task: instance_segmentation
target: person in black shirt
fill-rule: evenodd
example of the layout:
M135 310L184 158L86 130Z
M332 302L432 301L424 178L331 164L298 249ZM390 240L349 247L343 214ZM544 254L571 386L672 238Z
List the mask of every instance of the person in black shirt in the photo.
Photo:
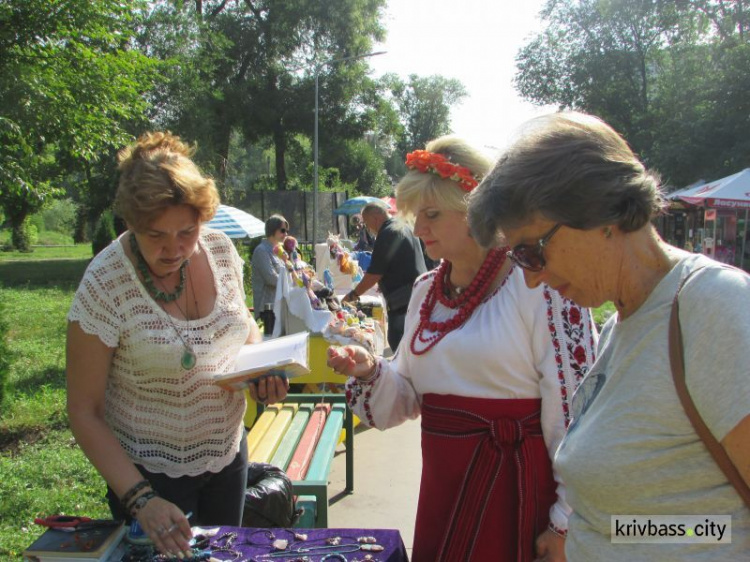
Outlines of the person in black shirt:
M403 335L405 317L415 279L427 271L421 245L408 224L390 217L385 204L374 202L366 205L362 211L363 222L368 230L376 236L371 262L367 272L357 286L344 297L343 302L353 302L377 283L385 298L388 314L388 332L387 337L390 348L395 353Z

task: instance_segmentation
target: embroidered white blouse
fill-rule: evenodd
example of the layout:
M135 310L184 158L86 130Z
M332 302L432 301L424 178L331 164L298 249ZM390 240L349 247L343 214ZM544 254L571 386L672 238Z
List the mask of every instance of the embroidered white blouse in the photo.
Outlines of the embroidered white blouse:
M236 457L243 432L242 421L245 409L245 393L225 391L213 383L214 375L231 371L238 352L248 337L250 326L242 279L242 261L230 240L223 233L203 227L198 250L206 253L213 275L217 296L214 308L207 316L189 322L171 317L151 298L123 250L121 237L96 256L87 269L74 298L68 317L69 321L78 322L84 332L95 335L107 346L115 349L106 387L105 417L110 427L131 459L151 472L164 473L171 477L194 476L207 472L219 472ZM180 363L185 348L176 330L190 343L197 356L197 363L191 370L184 370Z
M532 290L526 287L521 269L514 266L506 279L476 310L462 327L446 335L433 349L422 355L412 354L410 346L419 322L419 310L432 282L436 269L416 280L407 315L404 337L396 355L389 360L380 360L376 378L364 384L352 378L347 383L347 397L353 411L368 425L381 429L392 427L419 416L422 396L427 393L473 397L505 399L522 398L542 398L541 422L546 446L552 459L569 422L569 403L573 393L593 361L597 334L588 309L582 309L545 285ZM551 508L551 523L560 530L565 530L570 509L565 500L564 486L556 473L558 500ZM445 321L455 313L437 301L431 317L432 321Z

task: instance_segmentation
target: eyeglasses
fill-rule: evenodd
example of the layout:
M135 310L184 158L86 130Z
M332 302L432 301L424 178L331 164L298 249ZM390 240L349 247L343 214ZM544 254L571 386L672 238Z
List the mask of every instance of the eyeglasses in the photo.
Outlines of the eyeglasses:
M562 223L558 223L550 230L535 244L520 244L515 246L512 250L507 253L508 257L519 266L527 270L534 272L538 272L543 270L546 264L543 252L549 241L552 237L562 225Z

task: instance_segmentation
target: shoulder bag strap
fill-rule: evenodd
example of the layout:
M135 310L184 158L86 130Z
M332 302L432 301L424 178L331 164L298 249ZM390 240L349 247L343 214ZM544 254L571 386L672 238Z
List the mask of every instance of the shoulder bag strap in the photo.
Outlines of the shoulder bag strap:
M669 332L669 345L670 363L675 386L682 405L693 427L718 465L729 481L735 488L746 505L750 509L750 488L744 480L731 460L722 445L718 442L704 422L691 397L686 384L684 365L684 353L679 314L678 296L686 281L695 273L699 271L702 267L692 271L682 280L673 300L671 312Z

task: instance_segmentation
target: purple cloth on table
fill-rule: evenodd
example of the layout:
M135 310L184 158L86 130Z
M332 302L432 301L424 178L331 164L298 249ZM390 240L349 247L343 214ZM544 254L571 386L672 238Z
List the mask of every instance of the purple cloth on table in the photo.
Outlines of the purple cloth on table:
M370 536L377 538L377 543L386 549L381 552L371 552L361 551L342 553L349 561L356 559L362 560L365 554L372 554L374 559L380 562L408 562L408 555L398 530L379 529L271 529L228 527L221 527L219 531L212 539L212 543L223 534L229 532L237 533L237 539L232 548L242 554L241 560L263 560L283 562L306 554L313 562L317 562L327 554L335 552L335 548L315 553L292 553L298 547L308 548L314 545L325 545L325 539L331 537L341 537L341 545L357 543L357 537ZM289 557L276 557L272 558L260 557L273 551L268 531L272 532L276 539L284 539L289 541ZM218 551L211 555L218 560L227 561L235 559L230 553ZM307 541L297 541L294 537L294 532L308 535Z

